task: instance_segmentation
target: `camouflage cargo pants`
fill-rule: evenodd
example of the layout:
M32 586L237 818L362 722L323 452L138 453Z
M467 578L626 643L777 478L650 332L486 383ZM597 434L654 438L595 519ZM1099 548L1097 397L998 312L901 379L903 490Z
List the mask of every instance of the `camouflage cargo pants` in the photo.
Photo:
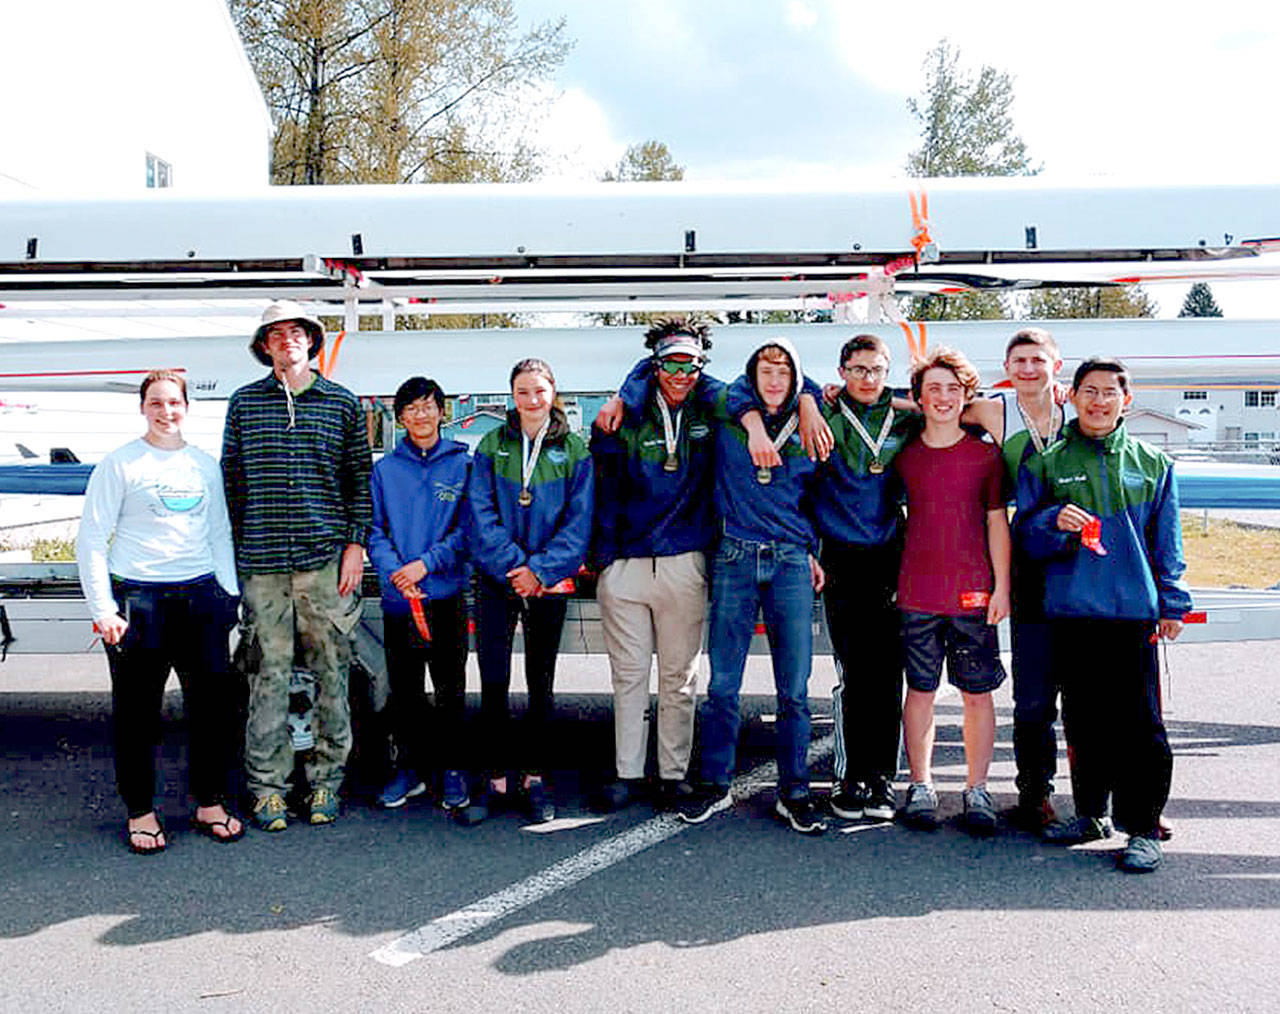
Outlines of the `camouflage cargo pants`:
M305 768L312 789L323 787L336 793L341 785L352 739L348 692L351 633L360 617L359 597L338 595L338 560L319 569L275 574L240 575L248 622L261 645L262 661L257 674L251 674L245 753L247 787L256 799L272 793L284 794L295 763L287 721L290 676L294 667L296 630L303 666L315 676L317 693L313 711L314 747Z

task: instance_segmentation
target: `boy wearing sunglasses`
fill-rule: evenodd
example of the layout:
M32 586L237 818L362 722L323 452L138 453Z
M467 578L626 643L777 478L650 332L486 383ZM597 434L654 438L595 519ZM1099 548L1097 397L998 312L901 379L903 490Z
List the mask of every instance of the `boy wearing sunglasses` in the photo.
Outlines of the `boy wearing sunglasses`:
M616 779L604 786L594 805L607 813L627 806L642 794L645 771L651 659L656 649L658 663L657 750L660 807L673 808L684 790L693 742L698 654L701 649L706 593L706 551L714 539L714 418L710 403L689 397L700 382L711 341L706 324L670 318L653 325L644 336L652 355L645 365L647 393L614 432L594 426L590 445L596 473L594 560L599 569L598 598L614 688Z

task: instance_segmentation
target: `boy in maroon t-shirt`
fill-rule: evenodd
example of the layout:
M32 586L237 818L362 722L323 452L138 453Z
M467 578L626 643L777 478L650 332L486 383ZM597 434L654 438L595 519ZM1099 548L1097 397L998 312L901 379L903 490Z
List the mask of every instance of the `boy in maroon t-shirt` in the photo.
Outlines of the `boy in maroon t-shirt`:
M911 371L912 392L926 419L922 434L899 453L893 463L905 486L908 510L905 547L899 577L897 604L902 612L907 691L903 714L904 737L912 779L900 817L911 826L928 829L937 827L937 796L931 782L931 757L934 738L934 700L945 655L949 681L960 690L964 707L964 744L969 777L963 795L965 825L974 834L992 834L996 825L994 806L985 784L994 749L995 721L992 693L1006 678L999 657L995 625L1009 613L1011 544L1004 491L1004 469L998 448L971 436L960 426L960 416L978 388L978 373L961 353L941 347Z

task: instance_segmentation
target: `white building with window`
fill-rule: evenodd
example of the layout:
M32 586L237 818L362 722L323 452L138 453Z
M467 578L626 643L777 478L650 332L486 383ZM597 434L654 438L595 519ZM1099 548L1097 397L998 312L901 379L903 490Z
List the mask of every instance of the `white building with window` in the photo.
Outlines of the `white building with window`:
M81 195L136 192L149 187L174 187L191 194L260 187L269 181L270 116L223 0L53 0L53 2L5 4L0 84L6 97L0 151L0 197L44 191Z

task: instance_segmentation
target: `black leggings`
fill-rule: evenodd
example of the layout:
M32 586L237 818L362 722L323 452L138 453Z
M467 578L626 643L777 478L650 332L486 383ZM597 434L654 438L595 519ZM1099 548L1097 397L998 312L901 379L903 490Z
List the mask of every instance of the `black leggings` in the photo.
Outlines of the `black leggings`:
M513 764L530 773L542 773L547 767L549 722L553 708L553 686L558 649L567 609L566 599L560 594L522 600L507 587L481 574L478 583L476 606L477 653L481 679L483 748L493 775L501 775ZM511 649L517 619L523 624L526 680L530 700L524 723L524 741L518 752L511 750L508 695L511 675Z
M106 646L112 684L114 759L118 789L132 819L153 811L156 785L155 750L159 737L164 687L171 669L177 672L183 691L185 714L189 732L190 789L199 807L216 805L226 798L235 743L240 734L235 725L235 687L228 654L228 634L234 622L235 603L210 575L187 582L150 583L112 579L113 594L129 626L119 644Z

